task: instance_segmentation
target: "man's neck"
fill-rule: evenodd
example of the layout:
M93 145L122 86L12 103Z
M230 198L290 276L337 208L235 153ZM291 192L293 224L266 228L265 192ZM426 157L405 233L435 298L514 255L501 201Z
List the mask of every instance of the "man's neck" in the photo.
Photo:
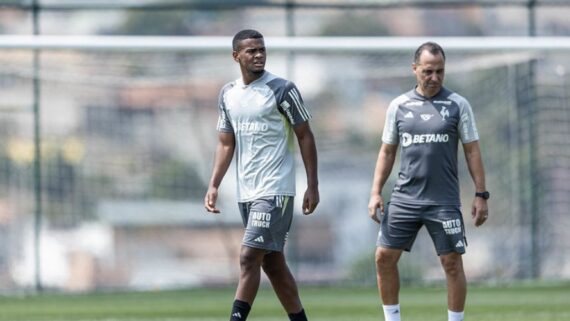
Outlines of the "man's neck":
M246 73L242 74L242 79L244 84L247 85L248 85L262 77L265 73L265 71L263 71L259 73Z
M415 89L417 93L424 97L428 99L430 99L436 96L442 89L441 89L434 93L429 93L423 92L419 86L415 86L417 87Z

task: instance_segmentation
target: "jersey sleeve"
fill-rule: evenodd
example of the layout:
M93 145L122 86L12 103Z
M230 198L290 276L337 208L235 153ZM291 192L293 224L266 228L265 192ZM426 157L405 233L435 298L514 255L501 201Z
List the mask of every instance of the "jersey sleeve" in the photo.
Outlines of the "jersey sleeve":
M227 90L228 86L225 86L221 91L219 95L218 102L218 113L219 111L217 126L217 131L222 132L233 132L234 130L227 112L226 107L225 109L224 95Z
M382 142L387 144L396 145L399 143L399 136L398 129L396 121L396 117L398 106L397 100L393 100L390 104L387 110L386 115L382 138Z
M288 120L292 125L296 125L307 121L312 118L312 117L305 107L301 94L293 82L288 81L285 86L283 93L279 102L278 103L278 107L280 111Z
M457 101L460 111L460 119L458 127L459 131L459 135L460 139L464 144L479 140L478 130L477 129L475 119L473 114L472 109L468 101L464 98L456 94L455 93L454 97L449 97Z

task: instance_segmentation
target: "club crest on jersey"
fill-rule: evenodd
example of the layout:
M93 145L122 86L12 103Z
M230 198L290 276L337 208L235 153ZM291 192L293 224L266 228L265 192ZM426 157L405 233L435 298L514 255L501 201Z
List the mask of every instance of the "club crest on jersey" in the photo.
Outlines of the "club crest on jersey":
M448 118L449 116L449 110L444 106L442 106L442 109L440 111L440 115L442 116L442 120L445 121L447 116Z

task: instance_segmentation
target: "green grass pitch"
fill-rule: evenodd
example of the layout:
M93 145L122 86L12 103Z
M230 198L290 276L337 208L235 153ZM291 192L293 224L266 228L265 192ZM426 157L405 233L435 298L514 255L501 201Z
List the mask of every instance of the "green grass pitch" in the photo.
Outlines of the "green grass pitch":
M234 289L198 289L194 290L87 294L74 295L64 294L45 294L33 296L0 296L0 321L135 321L227 321ZM570 321L570 284L566 283L559 285L519 285L490 287L486 286L470 286L466 314L466 320L491 321ZM310 321L383 321L376 288L305 287L300 291ZM444 287L426 287L410 288L402 288L401 298L402 318L406 321L425 321L446 320L446 293ZM260 290L248 321L267 321L288 320L271 289L264 287Z

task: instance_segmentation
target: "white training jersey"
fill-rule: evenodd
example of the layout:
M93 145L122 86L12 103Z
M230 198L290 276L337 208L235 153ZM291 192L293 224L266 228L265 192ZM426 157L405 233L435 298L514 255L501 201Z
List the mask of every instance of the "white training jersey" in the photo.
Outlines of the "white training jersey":
M392 192L391 201L395 203L402 203L426 205L460 205L457 163L458 142L467 143L479 140L479 138L471 106L465 98L443 87L438 94L431 98L427 98L421 95L414 89L394 99L388 107L386 121L383 133L382 141L387 144L400 145L400 169L397 181Z
M236 149L237 202L247 202L264 196L286 195L295 196L295 178L294 133L292 127L310 120L311 116L305 107L301 96L295 85L291 82L265 71L263 76L246 86L240 78L225 85L220 92L219 101L219 114L217 130L221 132L233 133L235 135Z

